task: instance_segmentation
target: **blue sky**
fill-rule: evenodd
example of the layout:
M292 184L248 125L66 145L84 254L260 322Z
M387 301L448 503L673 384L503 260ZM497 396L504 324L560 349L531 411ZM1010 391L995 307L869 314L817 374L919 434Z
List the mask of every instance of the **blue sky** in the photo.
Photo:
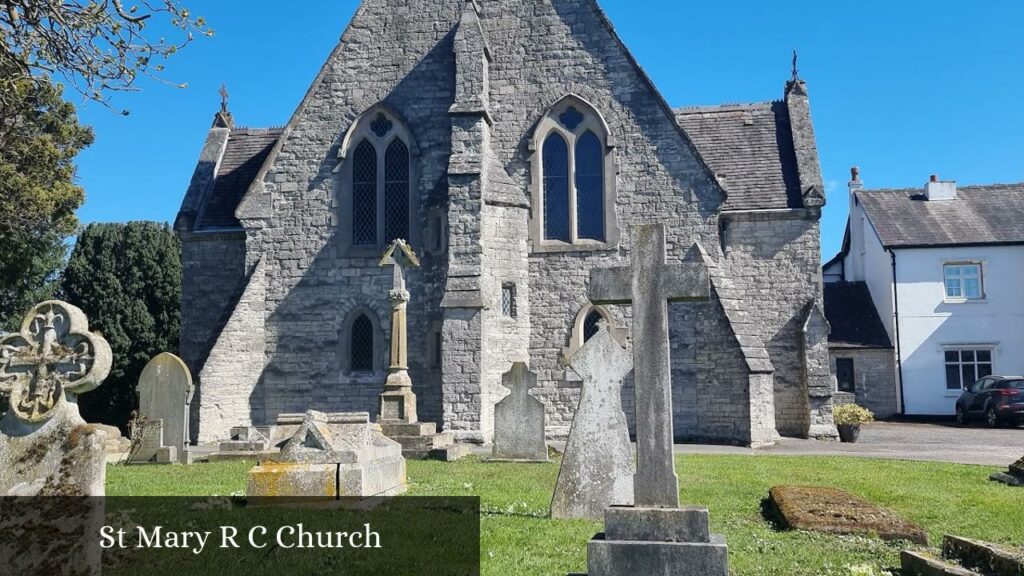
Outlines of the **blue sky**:
M978 2L934 0L863 1L713 2L694 0L600 0L624 40L673 107L781 99L793 49L799 50L801 76L808 82L823 171L829 199L822 222L823 257L828 260L840 247L847 213L846 185L850 166L859 165L867 187L921 187L932 172L962 184L1024 181L1024 43L1020 42L1024 2L1008 0ZM219 106L218 88L225 82L231 92L230 107L238 125L261 126L285 125L359 3L355 0L304 0L286 5L276 0L223 0L185 3L214 27L216 37L199 39L168 62L167 80L189 83L183 90L144 80L141 92L116 96L114 105L132 110L125 118L93 103L80 106L80 119L96 129L96 143L80 156L79 178L88 200L79 213L82 221L174 220L213 115Z

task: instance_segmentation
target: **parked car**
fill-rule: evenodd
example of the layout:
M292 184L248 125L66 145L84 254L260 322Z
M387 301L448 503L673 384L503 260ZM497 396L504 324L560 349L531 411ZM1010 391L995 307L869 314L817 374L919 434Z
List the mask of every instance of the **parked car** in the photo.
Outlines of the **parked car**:
M963 391L956 404L956 417L958 424L965 425L975 418L982 418L989 426L994 428L1004 424L1024 424L1024 376L989 376L979 380L969 388Z

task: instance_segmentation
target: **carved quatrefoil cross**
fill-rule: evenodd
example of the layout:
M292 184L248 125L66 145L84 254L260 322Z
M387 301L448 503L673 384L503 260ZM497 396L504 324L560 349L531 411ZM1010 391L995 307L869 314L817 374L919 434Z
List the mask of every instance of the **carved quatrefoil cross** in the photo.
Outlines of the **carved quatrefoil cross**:
M0 339L0 393L9 396L10 410L17 418L30 423L44 422L52 416L55 408L66 400L65 394L81 394L97 388L110 372L112 355L109 345L102 336L89 332L87 318L80 309L60 301L48 301L35 306L24 319L20 332Z

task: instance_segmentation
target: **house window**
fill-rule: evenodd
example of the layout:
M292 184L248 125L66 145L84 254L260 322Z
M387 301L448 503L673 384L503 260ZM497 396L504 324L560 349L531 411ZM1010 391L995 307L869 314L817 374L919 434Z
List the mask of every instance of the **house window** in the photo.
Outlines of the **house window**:
M350 372L374 372L374 327L372 322L365 314L361 314L352 322L350 337Z
M357 120L344 139L339 154L342 160L334 170L341 174L338 201L342 214L343 237L361 254L374 255L384 246L399 238L415 243L419 238L411 238L411 216L414 211L413 145L410 134L401 122L382 110L375 109Z
M554 106L538 123L531 140L533 179L531 223L530 229L532 248L535 252L564 251L611 248L619 241L615 210L615 165L607 127L597 111L579 98L569 96Z
M983 286L982 267L980 263L953 263L944 265L944 279L946 296L946 300L978 300L983 298Z
M856 393L855 382L854 360L850 358L836 358L836 376L839 391L843 392Z
M958 390L968 388L980 379L993 374L993 353L991 349L947 349L945 353L946 385L947 390Z
M514 284L504 284L502 287L502 313L504 317L513 318L517 317L516 302L516 290Z

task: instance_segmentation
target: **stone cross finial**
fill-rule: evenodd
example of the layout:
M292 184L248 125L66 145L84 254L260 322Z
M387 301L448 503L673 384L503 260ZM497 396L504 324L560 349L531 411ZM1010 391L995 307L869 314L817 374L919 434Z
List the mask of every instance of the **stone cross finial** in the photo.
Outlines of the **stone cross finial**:
M110 372L112 355L109 345L102 336L89 332L86 316L80 309L60 301L47 301L38 305L25 317L19 333L0 339L0 392L9 396L11 413L17 418L28 423L41 423L50 419L55 409L66 400L66 395L82 394L98 387Z
M225 84L222 84L218 92L221 97L221 112L227 114L228 112L228 103L229 93L227 89Z
M674 508L679 506L678 484L673 457L673 415L672 408L668 302L705 299L710 298L710 280L706 265L696 263L666 264L665 228L662 224L633 226L632 265L627 268L597 269L591 271L590 300L596 304L632 304L633 313L632 326L636 403L637 471L634 481L635 505Z

